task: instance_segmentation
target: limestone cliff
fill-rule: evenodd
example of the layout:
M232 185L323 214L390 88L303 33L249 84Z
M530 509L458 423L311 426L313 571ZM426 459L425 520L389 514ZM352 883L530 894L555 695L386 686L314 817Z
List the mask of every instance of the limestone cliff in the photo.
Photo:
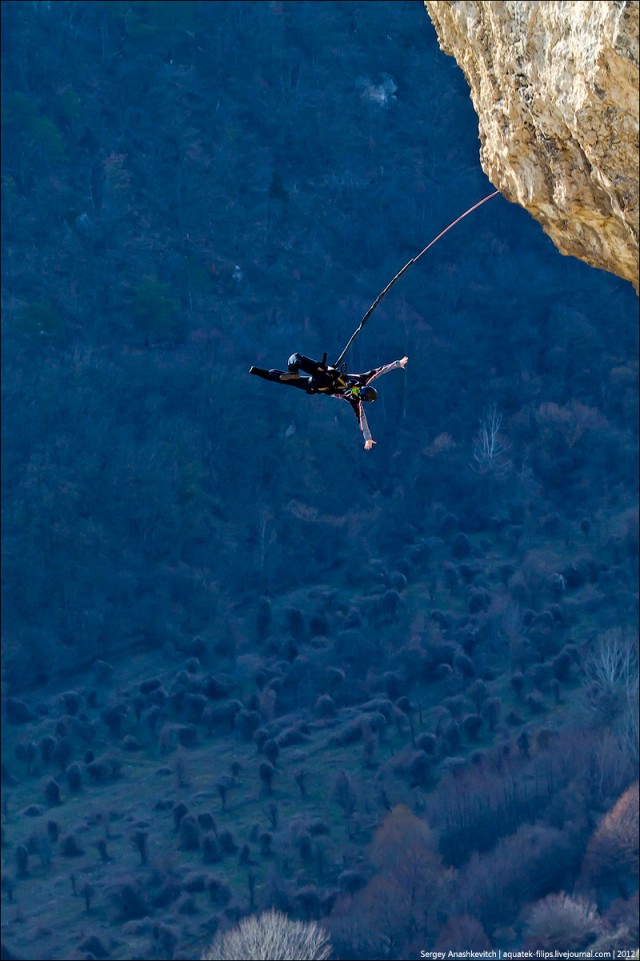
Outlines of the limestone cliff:
M435 27L442 51L455 57L467 79L479 121L482 166L491 181L508 199L520 203L536 218L560 250L631 281L638 288L638 2L525 0L444 2L425 0L425 5Z

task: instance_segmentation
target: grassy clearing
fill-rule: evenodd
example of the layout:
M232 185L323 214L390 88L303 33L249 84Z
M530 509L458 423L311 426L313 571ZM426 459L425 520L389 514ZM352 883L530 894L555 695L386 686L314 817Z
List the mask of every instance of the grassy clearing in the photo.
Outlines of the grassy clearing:
M118 739L110 736L99 714L113 700L130 703L142 680L155 676L169 691L186 658L178 652L141 652L115 661L108 685L97 686L90 670L30 694L29 704L42 718L21 725L2 725L2 756L16 782L3 785L3 874L14 881L4 889L3 936L16 950L31 957L74 958L88 935L97 934L112 958L163 957L153 926L160 919L174 931L181 950L196 957L215 929L215 919L232 918L250 907L250 876L254 884L254 904L265 904L274 897L274 886L292 893L310 883L326 894L336 889L341 871L365 864L367 844L390 804L402 803L421 811L441 768L426 785L414 785L395 766L412 748L409 724L391 720L368 759L362 742L335 744L335 732L359 713L358 705L341 707L334 718L316 719L306 687L300 688L291 722L307 722L305 740L280 749L271 792L260 779L258 768L264 757L252 742L227 729L215 729L209 737L200 723L195 746L161 750L159 738L129 709ZM463 734L456 755L464 759L526 729L532 739L538 729L557 730L576 714L582 693L577 675L562 686L559 703L547 693L542 714L533 713L517 697L509 680L515 664L510 659L497 665L486 683L488 696L500 698L502 719L495 734L484 724L474 741ZM473 583L446 588L442 569L449 553L443 548L424 574L405 587L398 619L392 627L366 628L386 659L416 631L425 631L435 610L455 619L465 618ZM71 688L80 691L98 690L96 703L83 711L94 733L88 743L74 736L74 758L83 770L81 791L73 793L55 763L44 764L38 748L34 761L17 759L15 749L54 734L63 713L60 695ZM231 830L236 848L215 863L204 863L202 849L188 850L181 843L171 809L181 801L192 816L211 815L218 834ZM256 652L250 607L241 611L240 636L246 638L231 657L211 657L202 664L205 671L230 674L248 657L231 697L246 698L256 689L249 664L274 657ZM469 685L417 679L410 691L415 735L436 732L445 698ZM95 784L87 778L83 760L88 749L96 757L113 754L122 764L120 775ZM498 567L509 559L512 547L496 542L483 554L477 581L496 586ZM331 585L283 596L273 604L273 623L282 623L286 607L306 608ZM563 630L561 643L582 644L598 627L596 620L582 616ZM344 770L350 777L356 800L348 817L335 797L336 778ZM575 547L548 539L535 545L553 555L558 567L575 556ZM126 882L139 887L143 901L130 918L118 893ZM214 878L228 886L231 897L227 904L213 902L206 885ZM61 786L62 804L47 804L42 785L53 776ZM146 864L131 839L136 829L148 832ZM76 839L80 853L65 857L62 843L69 834ZM20 845L29 848L27 872L20 873L16 862ZM124 751L121 739L129 733L140 740L140 751ZM354 604L354 594L334 590L334 606ZM216 784L222 776L233 777L224 805ZM318 653L308 639L299 643L299 652L312 658ZM174 884L181 890L158 905L159 893ZM303 768L308 771L304 796L294 776ZM56 821L58 840L52 839L47 824ZM512 711L520 717L511 727L504 720ZM263 833L272 834L270 851L264 848ZM371 697L384 696L377 678ZM82 889L93 886L88 909ZM317 834L309 827L314 820L324 825ZM240 851L247 845L248 862L240 862ZM573 592L572 604L590 588ZM310 832L310 844L299 838Z

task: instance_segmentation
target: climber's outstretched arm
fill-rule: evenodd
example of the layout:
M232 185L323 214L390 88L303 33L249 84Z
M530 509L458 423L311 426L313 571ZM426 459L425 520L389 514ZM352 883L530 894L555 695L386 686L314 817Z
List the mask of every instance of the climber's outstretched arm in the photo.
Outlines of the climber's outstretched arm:
M405 369L409 357L405 356L404 357L391 363L372 370L363 375L364 381L365 384L369 384L374 380L393 370L400 368Z
M377 442L373 440L369 427L365 412L363 403L359 400L349 399L349 403L356 417L365 442L364 445L365 450L371 450Z

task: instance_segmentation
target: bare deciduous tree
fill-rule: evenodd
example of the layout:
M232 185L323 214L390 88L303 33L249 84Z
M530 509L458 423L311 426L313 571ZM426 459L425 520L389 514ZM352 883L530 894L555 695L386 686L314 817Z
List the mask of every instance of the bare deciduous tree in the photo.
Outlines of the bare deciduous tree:
M527 945L535 949L557 950L569 944L575 951L592 943L594 936L602 931L602 924L595 905L580 897L574 897L564 893L552 894L535 903L531 909L527 927Z
M327 932L315 922L292 921L283 913L273 910L245 918L237 927L217 936L203 956L203 961L252 961L257 958L267 961L324 961L330 957L332 948Z
M583 667L583 676L588 707L601 722L614 725L634 761L638 761L638 706L639 670L637 641L630 633L619 628L615 628L606 632L598 638L585 660Z
M471 466L475 472L485 475L489 474L500 477L505 476L511 468L511 461L508 455L510 448L509 442L501 435L502 415L498 413L494 404L480 419L480 427L473 450L473 458Z
M602 885L608 883L614 884L622 898L628 897L637 876L638 868L638 836L639 816L638 811L639 789L637 780L621 796L609 811L605 815L590 839L586 852L583 867L583 874L587 882Z

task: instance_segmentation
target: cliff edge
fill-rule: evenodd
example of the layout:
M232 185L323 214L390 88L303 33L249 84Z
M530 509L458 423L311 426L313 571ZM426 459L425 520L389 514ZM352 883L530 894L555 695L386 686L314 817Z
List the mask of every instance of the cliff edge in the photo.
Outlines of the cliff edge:
M571 255L632 282L638 291L638 150L639 106L638 40L639 2L523 0L488 2L424 0L426 8L435 28L442 51L455 57L468 82L479 121L482 167L493 184L510 200L520 203L535 217L563 254Z

